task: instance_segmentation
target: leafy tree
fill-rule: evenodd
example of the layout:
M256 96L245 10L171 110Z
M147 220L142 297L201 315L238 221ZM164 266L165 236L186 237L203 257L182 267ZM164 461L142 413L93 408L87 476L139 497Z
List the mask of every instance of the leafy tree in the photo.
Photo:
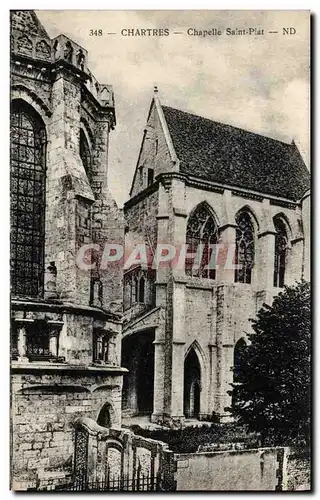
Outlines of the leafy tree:
M311 339L310 286L308 282L303 281L295 286L285 288L274 300L272 306L264 304L258 313L256 319L252 321L254 333L248 335L250 343L242 351L241 357L233 369L236 375L232 387L232 406L231 410L239 423L246 424L250 430L259 431L263 440L272 435L276 442L280 443L290 439L294 441L297 437L308 442L310 423L311 369Z

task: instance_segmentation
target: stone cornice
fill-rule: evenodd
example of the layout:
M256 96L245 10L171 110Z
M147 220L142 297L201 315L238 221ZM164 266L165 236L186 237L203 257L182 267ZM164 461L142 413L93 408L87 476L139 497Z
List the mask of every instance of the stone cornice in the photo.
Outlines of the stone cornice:
M11 373L52 373L56 374L58 373L69 374L73 376L84 375L89 376L97 374L106 375L121 375L128 372L127 369L119 366L105 365L73 365L65 363L43 362L27 362L11 361Z
M253 193L249 191L243 192L245 191L240 191L236 189L232 189L231 193L232 193L233 196L236 196L261 202L263 201L264 197L263 195L259 195L255 193Z
M89 75L80 69L71 64L67 61L63 59L60 59L54 62L35 59L31 57L25 55L15 54L11 54L11 63L16 65L17 63L24 67L29 68L38 68L40 72L43 68L48 79L51 82L56 79L56 75L63 70L66 74L74 77L75 81L79 82L84 82L89 79Z
M223 193L225 188L223 186L198 178L192 178L188 177L186 181L186 185L188 186L195 187L198 189L206 190L211 191L217 192L222 194Z
M272 198L274 199L270 199L270 205L274 206L278 206L291 209L295 209L299 204L299 202L296 202L284 199L278 199Z
M110 320L116 323L122 324L122 315L118 314L91 306L85 306L66 302L54 299L50 301L31 299L26 299L12 298L11 303L11 309L14 311L39 311L56 312L61 314L66 313L81 315L86 316L91 316L95 318L106 320Z
M54 62L35 59L24 55L16 54L12 54L11 59L12 74L25 77L29 75L23 74L15 73L16 68L22 68L30 73L30 77L39 81L45 82L52 85L52 82L63 72L71 82L77 85L81 85L82 100L88 102L91 107L91 111L95 115L95 119L108 121L112 130L116 124L115 108L111 106L104 106L97 100L85 85L85 83L90 77L87 73L76 67L65 60L61 59ZM35 71L36 69L37 73L33 75L31 73ZM38 98L34 96L35 100Z
M11 56L10 61L13 66L16 64L26 67L30 66L30 65L39 69L44 68L49 72L52 67L52 62L50 61L41 60L35 59L26 55L14 54L14 52Z
M173 179L178 179L185 182L186 186L213 192L222 193L226 190L230 190L233 196L238 196L244 198L255 200L261 202L265 199L270 200L270 205L280 206L291 209L295 209L299 205L300 201L295 201L267 194L225 184L221 184L201 178L189 176L189 175L179 172L169 172L165 173L162 173L157 176L154 183L127 201L124 205L125 208L128 208L146 197L157 188L160 182L168 189L170 186Z
M226 189L230 190L234 196L240 196L249 198L254 197L265 199L270 199L270 204L279 205L282 201L284 204L291 205L287 208L295 208L300 202L276 196L266 193L256 191L231 185L218 183L201 178L191 176L187 176L186 185L194 185L203 189L215 191L217 190L222 192Z

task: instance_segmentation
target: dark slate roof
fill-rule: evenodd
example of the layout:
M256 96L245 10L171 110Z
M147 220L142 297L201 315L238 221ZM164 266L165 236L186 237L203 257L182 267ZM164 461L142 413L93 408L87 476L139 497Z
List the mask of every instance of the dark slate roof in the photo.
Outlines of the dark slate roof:
M177 156L180 161L180 172L208 180L249 189L294 200L299 200L310 186L310 174L295 144L288 144L225 124L220 123L166 106L162 107Z

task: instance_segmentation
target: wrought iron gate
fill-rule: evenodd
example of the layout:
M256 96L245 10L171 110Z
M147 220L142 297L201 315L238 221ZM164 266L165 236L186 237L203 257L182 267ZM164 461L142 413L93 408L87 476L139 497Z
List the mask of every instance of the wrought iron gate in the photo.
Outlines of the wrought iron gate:
M108 491L130 491L134 492L141 491L161 491L161 482L160 477L153 477L148 475L138 474L135 478L122 476L113 476L108 472L104 480L100 481L89 481L75 480L74 483L64 487L64 491L87 491L91 492Z
M162 472L163 451L161 443L134 435L133 431L101 428L98 424L90 419L79 419L75 426L75 444L73 478L73 483L56 488L62 491L89 491L93 492L102 491L162 491ZM149 461L143 460L147 456Z

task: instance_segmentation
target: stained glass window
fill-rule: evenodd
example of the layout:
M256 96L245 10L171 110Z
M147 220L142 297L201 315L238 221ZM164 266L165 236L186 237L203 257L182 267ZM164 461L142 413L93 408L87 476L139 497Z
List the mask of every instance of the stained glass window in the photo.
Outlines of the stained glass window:
M89 182L90 184L92 180L92 157L90 147L84 132L81 128L80 131L80 156L86 172Z
M12 106L11 113L11 134L10 138L11 152L10 164L11 204L10 208L11 216L11 282L13 295L32 296L41 296L43 292L44 264L45 212L45 191L46 173L45 150L46 138L44 124L33 109L25 103L15 101Z
M215 279L215 247L217 243L217 226L213 217L205 204L200 204L190 217L187 224L186 241L188 254L193 254L192 258L186 258L185 267L186 275L206 278ZM213 251L214 255L212 256Z
M254 263L255 252L254 237L254 229L250 215L246 212L241 212L236 218L237 227L236 232L236 249L235 264L240 267L235 272L235 281L242 283L251 283L252 274L252 270Z
M275 243L274 271L274 287L284 287L285 275L288 241L286 227L284 221L280 218L274 218L274 225L276 230Z

